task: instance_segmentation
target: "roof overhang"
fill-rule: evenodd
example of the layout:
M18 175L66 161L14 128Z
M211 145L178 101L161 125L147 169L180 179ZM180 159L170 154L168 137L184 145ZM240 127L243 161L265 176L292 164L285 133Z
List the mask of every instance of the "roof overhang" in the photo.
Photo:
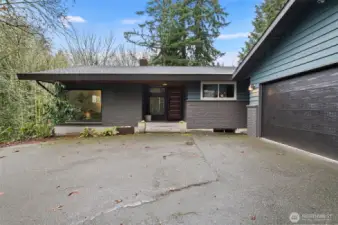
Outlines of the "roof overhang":
M37 74L31 73L29 74L17 74L19 80L34 80L48 82L52 82L59 81L63 82L76 81L76 82L85 81L101 82L110 81L190 81L203 80L207 81L218 80L223 80L227 81L232 79L232 74L214 75L197 74L181 75L164 74L159 75L151 74L41 74Z
M239 80L244 79L250 76L250 73L255 66L260 63L260 61L264 56L269 55L271 51L276 45L286 34L288 29L295 24L295 19L300 17L302 14L307 12L307 6L312 4L309 4L309 0L289 0L281 11L272 23L264 33L259 40L236 69L232 77L235 80Z
M109 81L181 81L204 80L231 80L234 69L233 67L142 67L109 67L87 66L82 67L74 67L54 70L31 73L21 73L17 75L20 80L34 80L50 82L59 81L96 81L100 82Z

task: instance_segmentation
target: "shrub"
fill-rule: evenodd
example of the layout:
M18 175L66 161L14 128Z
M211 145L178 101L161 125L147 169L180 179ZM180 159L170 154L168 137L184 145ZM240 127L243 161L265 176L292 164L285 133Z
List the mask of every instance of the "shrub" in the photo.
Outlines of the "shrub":
M36 123L28 122L30 123L26 123L20 128L19 133L19 139L22 140L39 137L46 138L52 136L52 133L53 127L47 124L34 124Z
M99 134L95 129L86 127L87 128L84 128L83 132L80 133L80 137L84 138L95 137L99 136Z
M52 135L53 127L47 124L36 124L35 126L34 124L35 136L37 137L41 137L45 138L53 136Z
M6 128L0 127L0 142L3 142L8 141L13 139L13 128L10 127Z
M111 128L107 128L99 134L101 135L99 136L114 136L118 134L119 132L117 131L117 127L113 127Z
M20 127L19 132L19 139L22 140L36 137L35 134L35 123L29 122L27 123L25 123Z

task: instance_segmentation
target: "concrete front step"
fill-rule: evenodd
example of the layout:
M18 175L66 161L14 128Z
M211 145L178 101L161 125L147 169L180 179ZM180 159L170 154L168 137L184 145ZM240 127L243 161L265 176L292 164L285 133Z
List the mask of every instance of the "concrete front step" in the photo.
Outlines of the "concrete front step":
M178 122L146 122L144 131L147 133L167 132L176 133L183 133L187 132L186 123ZM140 127L139 125L139 129L140 131ZM142 128L141 129L142 131Z

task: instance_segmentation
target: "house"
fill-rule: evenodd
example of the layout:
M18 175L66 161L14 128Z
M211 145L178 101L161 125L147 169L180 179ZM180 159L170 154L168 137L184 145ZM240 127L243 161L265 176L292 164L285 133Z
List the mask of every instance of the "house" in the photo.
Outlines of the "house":
M75 121L70 121L65 125L57 127L57 131L63 133L70 133L82 131L84 126L102 127L109 126L128 126L137 127L138 123L145 119L146 115L151 115L151 121L172 122L185 121L188 129L227 129L246 128L246 108L249 99L248 80L232 81L233 67L159 67L142 66L142 62L140 67L103 67L95 66L77 67L17 75L20 80L35 80L39 82L60 82L65 85L69 101L83 111ZM165 126L169 126L169 123L160 123Z
M256 137L262 137L279 142L331 158L338 159L338 19L338 0L289 0L277 17L233 74L233 80L238 82L250 78L250 101L247 107L248 135Z

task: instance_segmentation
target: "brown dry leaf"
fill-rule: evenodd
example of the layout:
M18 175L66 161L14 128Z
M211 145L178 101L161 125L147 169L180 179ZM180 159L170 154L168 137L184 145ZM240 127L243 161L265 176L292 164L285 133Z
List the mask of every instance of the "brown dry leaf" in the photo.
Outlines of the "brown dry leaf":
M115 204L116 203L118 204L122 202L122 200L115 200Z
M71 196L75 194L79 194L79 191L73 191L69 193L68 196Z
M14 153L21 152L19 150L15 150Z
M5 156L0 156L0 159L7 157Z

